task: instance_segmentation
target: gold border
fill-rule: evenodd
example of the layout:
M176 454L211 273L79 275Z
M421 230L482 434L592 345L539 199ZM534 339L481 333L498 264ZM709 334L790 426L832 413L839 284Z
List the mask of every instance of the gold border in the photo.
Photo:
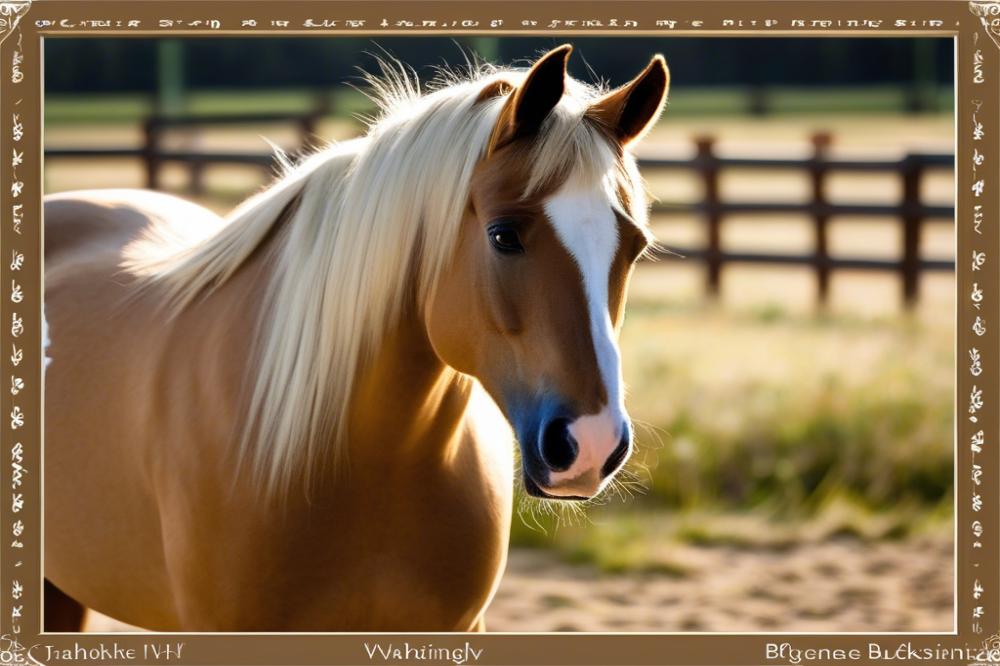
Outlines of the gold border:
M957 40L957 186L956 540L956 632L937 634L416 634L378 635L380 642L432 643L437 647L483 649L479 664L712 664L789 663L788 658L768 659L766 644L860 651L853 663L868 663L869 643L887 651L979 647L1000 634L1000 531L998 393L1000 305L1000 231L997 224L1000 117L1000 49L994 48L990 13L997 2L800 1L773 3L720 0L673 2L578 2L513 0L509 2L287 1L172 0L163 2L50 0L33 4L0 47L0 341L0 358L5 374L22 378L26 385L15 397L4 387L0 401L0 444L12 454L2 476L7 496L0 504L0 663L28 663L43 656L40 644L61 648L111 646L137 650L136 660L93 660L88 663L155 663L142 653L148 645L183 645L179 664L277 664L382 663L366 657L363 645L373 634L41 634L41 461L42 385L40 327L41 299L42 39L64 35L167 36L393 34L583 35L826 36L954 36ZM972 123L982 123L983 135L976 139ZM306 21L338 21L313 28Z

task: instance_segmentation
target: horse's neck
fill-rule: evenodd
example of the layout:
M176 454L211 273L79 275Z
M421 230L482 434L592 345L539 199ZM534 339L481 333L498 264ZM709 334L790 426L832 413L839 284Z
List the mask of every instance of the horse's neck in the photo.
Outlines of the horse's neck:
M362 367L352 399L348 432L351 464L367 461L377 464L404 460L412 455L448 458L459 443L460 427L469 403L472 389L471 384L441 362L434 353L421 322L414 316L406 316L383 337L379 348Z
M170 343L164 351L164 362L175 368L187 368L187 372L172 373L179 381L194 382L204 390L215 392L211 403L222 419L229 419L231 431L216 433L225 441L239 441L239 435L236 429L245 417L243 403L247 400L252 384L258 346L253 332L259 329L266 305L265 295L273 270L272 260L263 249L249 258L231 278L214 290L195 300L164 326L169 332Z
M379 346L359 368L351 398L347 463L352 468L404 464L411 456L448 458L460 443L461 427L473 391L472 384L442 363L433 350L415 307L404 307L400 319L381 336ZM278 235L273 233L227 282L185 311L176 323L182 330L200 332L196 338L183 335L184 348L174 352L191 360L201 386L219 386L217 407L236 424L244 422L256 365L254 354L259 353L259 341L252 335L233 335L238 331L260 331L262 317L267 316L265 295L274 276ZM228 441L239 440L238 433L218 434Z

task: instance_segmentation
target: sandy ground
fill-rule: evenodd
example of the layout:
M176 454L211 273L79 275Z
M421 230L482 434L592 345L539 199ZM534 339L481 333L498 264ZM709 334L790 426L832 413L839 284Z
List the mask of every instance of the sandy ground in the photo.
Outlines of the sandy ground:
M566 564L550 551L516 549L512 551L502 584L487 614L487 630L499 632L736 632L951 631L953 624L953 552L951 539L924 537L901 542L864 543L850 538L803 545L788 549L716 547L679 547L677 555L686 568L684 574L606 574L591 567ZM135 629L94 613L88 620L87 631L129 631Z
M952 544L944 541L865 544L852 539L800 546L784 551L722 547L689 547L678 553L689 570L683 577L649 574L608 575L596 573L592 568L566 565L546 551L515 551L511 556L506 577L486 617L489 631L697 632L788 631L950 631L953 623Z

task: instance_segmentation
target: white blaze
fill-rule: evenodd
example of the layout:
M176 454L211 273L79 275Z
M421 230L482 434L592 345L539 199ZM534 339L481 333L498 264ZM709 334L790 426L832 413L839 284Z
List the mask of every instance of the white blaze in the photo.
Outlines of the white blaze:
M572 177L543 205L558 237L580 268L589 314L590 331L596 357L609 402L596 414L582 415L570 425L570 432L579 445L579 453L572 466L566 471L551 474L552 485L567 484L567 494L595 494L600 488L600 470L620 441L625 415L620 358L609 310L608 287L611 267L619 242L618 224L607 188Z

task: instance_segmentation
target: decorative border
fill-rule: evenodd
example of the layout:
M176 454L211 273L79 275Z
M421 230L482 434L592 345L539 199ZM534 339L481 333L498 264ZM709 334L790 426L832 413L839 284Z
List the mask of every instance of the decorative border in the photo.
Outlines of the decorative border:
M984 385L985 355L998 353L994 330L997 325L995 291L1000 285L989 265L997 263L996 225L997 213L997 161L1000 157L996 148L999 126L986 120L998 116L998 81L995 54L990 68L978 29L972 35L972 53L968 68L972 97L969 101L967 116L959 122L959 160L968 160L968 190L971 194L971 213L959 211L960 240L968 239L972 248L969 272L972 283L962 304L959 324L967 327L966 339L960 349L966 349L968 379L973 382L968 392L967 435L969 461L966 470L972 483L966 500L971 510L968 525L971 543L967 554L973 580L969 589L969 611L965 618L959 617L960 626L966 622L973 635L989 635L982 645L992 648L1000 643L1000 633L993 631L995 624L987 624L988 600L997 597L998 587L995 583L987 589L981 574L985 568L997 564L996 550L987 555L986 542L996 543L997 522L986 519L987 505L996 510L997 466L988 464L984 457L996 460L995 451L998 445L995 417L987 425L986 405L998 406L995 376L991 386ZM973 0L969 4L970 13L979 18L981 30L1000 50L1000 1ZM971 153L962 147L962 132L972 144ZM964 180L960 162L959 183Z
M14 47L4 61L9 67L3 74L3 93L8 102L0 116L2 159L9 160L9 175L4 180L4 190L9 183L8 199L1 204L6 224L1 235L10 257L9 278L3 282L10 285L8 295L10 315L3 317L4 334L9 333L10 341L2 347L11 351L5 362L9 373L10 406L6 410L9 433L4 439L10 450L9 519L4 520L3 541L9 541L9 552L5 553L3 571L5 584L9 574L9 599L3 606L0 634L12 637L10 648L0 645L0 650L19 650L19 636L29 636L37 632L35 618L25 614L30 592L26 589L38 576L39 567L24 566L27 560L37 560L37 553L25 549L25 542L38 538L41 523L27 515L26 506L28 464L25 455L25 444L37 450L40 439L27 437L30 433L25 427L30 416L23 399L39 392L41 373L31 364L31 354L25 355L25 348L37 347L26 325L26 310L40 303L41 291L23 286L32 280L28 275L33 265L40 276L41 257L36 249L22 242L29 224L25 222L25 202L32 193L25 187L31 180L26 173L32 160L38 162L40 143L33 151L26 136L33 129L37 134L40 119L37 114L23 113L22 105L28 92L23 68L25 36L18 24L30 8L31 0L0 3L0 43L15 34ZM0 651L0 663L8 664L8 655ZM25 164L25 155L33 152L29 164Z
M21 18L29 11L32 0L14 0L0 3L0 44L16 29Z
M0 396L0 440L11 461L1 477L7 496L0 505L0 664L45 663L47 650L83 650L89 663L307 664L380 662L365 655L371 634L146 634L98 635L41 633L42 287L41 39L63 35L163 36L349 34L650 35L932 35L957 37L957 369L956 546L957 568L956 632L940 634L780 634L588 634L380 635L379 641L447 648L483 664L539 663L556 664L711 664L827 662L833 659L863 663L886 660L887 655L933 663L1000 662L1000 656L983 648L1000 649L1000 426L1000 343L1000 249L998 219L1000 84L1000 44L1000 2L974 0L967 5L943 0L905 3L815 0L775 3L710 0L699 2L573 2L510 0L505 2L287 1L170 0L148 4L119 0L0 2L0 293L0 348L7 380Z
M999 49L1000 47L1000 1L996 0L971 0L969 4L969 8L972 13L980 18L983 28Z

